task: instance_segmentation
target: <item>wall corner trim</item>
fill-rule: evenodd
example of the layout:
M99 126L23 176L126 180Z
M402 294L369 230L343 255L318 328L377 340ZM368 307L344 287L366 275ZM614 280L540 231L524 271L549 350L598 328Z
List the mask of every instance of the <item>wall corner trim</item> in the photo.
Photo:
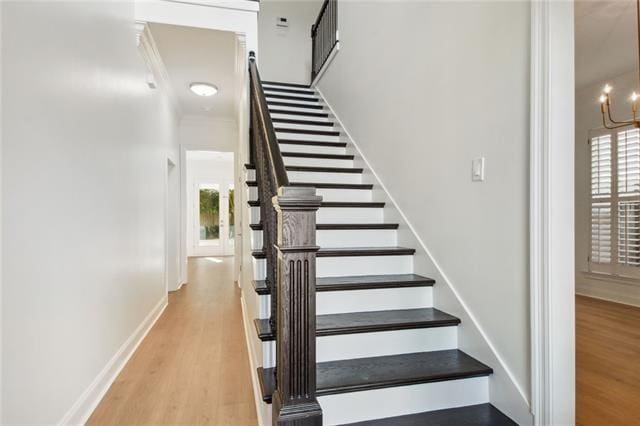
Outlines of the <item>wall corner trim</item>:
M531 1L530 182L530 283L532 411L535 426L575 423L575 261L574 257L575 241L574 191L575 135L574 99L575 95L574 66L574 15L572 2L556 2L552 0Z
M396 210L424 251L446 284L452 292L460 305L464 310L491 352L506 373L509 379L517 390L519 394L522 404L530 411L530 403L520 383L519 383L494 345L467 304L453 285L451 281L417 232L415 228L384 184L380 177L367 159L358 145L338 116L319 87L315 86L315 90L317 90L336 121L342 129L349 140L356 149L364 162Z
M76 425L85 424L108 390L126 364L164 311L168 304L168 299L166 293L151 310L144 319L127 339L92 382L79 397L68 411L58 423L60 425Z

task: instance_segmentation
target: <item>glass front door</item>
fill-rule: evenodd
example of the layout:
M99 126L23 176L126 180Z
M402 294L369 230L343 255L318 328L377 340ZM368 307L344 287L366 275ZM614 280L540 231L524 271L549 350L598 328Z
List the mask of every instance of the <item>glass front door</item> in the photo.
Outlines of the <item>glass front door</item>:
M195 217L194 241L198 252L221 255L232 255L235 239L234 196L234 189L232 183L197 182L195 190L196 198L194 207Z

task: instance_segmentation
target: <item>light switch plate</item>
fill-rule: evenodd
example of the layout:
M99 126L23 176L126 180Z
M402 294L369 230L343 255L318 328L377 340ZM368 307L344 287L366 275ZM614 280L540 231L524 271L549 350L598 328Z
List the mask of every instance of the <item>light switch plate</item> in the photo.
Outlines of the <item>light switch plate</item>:
M472 181L477 182L481 182L485 180L485 157L479 157L472 160Z

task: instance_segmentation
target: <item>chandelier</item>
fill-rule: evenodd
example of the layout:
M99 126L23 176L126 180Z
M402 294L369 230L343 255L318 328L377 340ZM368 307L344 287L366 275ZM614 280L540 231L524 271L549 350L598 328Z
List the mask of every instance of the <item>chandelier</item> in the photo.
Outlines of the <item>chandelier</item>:
M611 93L613 89L611 85L606 84L599 99L603 123L604 127L608 129L615 129L628 126L632 126L640 128L640 121L637 117L638 109L638 104L640 100L640 94L634 91L630 96L633 120L617 121L613 119L611 111L612 98ZM636 0L637 35L638 40L639 79L640 77L640 0Z

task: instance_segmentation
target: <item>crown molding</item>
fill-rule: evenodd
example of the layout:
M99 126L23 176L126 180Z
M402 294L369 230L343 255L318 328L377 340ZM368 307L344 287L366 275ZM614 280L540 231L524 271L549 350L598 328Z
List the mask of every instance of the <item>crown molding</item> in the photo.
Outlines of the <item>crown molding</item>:
M143 59L149 72L147 82L151 90L160 87L166 93L176 113L181 117L183 112L179 101L171 83L168 73L157 48L155 41L150 30L147 22L141 21L135 21L136 42L139 52Z

